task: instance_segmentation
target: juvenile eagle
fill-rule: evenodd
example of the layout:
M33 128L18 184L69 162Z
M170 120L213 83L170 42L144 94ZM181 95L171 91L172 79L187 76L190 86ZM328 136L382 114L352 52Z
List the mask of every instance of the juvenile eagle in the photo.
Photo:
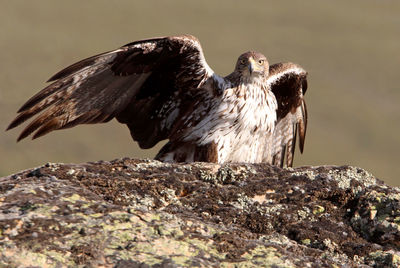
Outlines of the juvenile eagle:
M169 139L168 143L157 154L156 159L171 162L186 162L199 161L223 163L234 162L266 163L283 166L292 166L297 133L299 137L299 148L303 152L307 121L306 105L303 96L307 88L306 71L298 65L291 63L279 63L270 66L265 56L259 53L250 51L240 55L233 72L224 78L215 74L206 62L198 39L189 35L181 35L143 40L130 43L118 49L91 57L78 62L62 70L48 80L52 83L28 100L18 111L19 115L12 121L6 130L14 128L33 116L37 116L20 134L18 141L26 137L34 132L33 139L55 130L69 128L79 124L102 123L115 118L120 122L127 125L133 139L138 142L141 148L150 148L162 140Z

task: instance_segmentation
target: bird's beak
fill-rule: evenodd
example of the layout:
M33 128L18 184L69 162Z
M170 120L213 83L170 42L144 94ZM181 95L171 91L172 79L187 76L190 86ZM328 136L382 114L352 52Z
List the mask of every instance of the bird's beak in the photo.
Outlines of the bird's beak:
M257 69L257 65L253 58L251 58L249 59L248 68L249 72L251 75L254 71L255 70Z

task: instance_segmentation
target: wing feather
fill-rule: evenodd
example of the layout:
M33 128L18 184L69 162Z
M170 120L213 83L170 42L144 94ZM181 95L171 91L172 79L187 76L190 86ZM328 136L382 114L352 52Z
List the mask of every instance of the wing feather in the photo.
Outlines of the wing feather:
M286 161L287 166L292 166L295 151L296 139L299 135L299 144L300 152L303 153L307 124L307 113L304 95L307 89L307 72L301 67L292 63L278 63L270 66L270 74L267 82L275 96L278 104L277 115L277 121L273 135L271 149L268 153L272 155L272 163L276 165L284 166Z
M187 35L149 39L133 42L118 49L100 54L80 61L62 70L47 80L52 83L32 97L19 109L17 117L11 122L6 130L14 128L31 118L37 116L27 125L18 138L20 140L32 134L34 139L55 130L68 128L79 124L98 123L106 122L114 118L128 126L131 132L133 139L138 141L140 146L148 148L152 146L160 140L168 138L178 118L179 105L184 105L181 100L192 91L198 91L202 83L216 76L205 61L199 41L195 37Z

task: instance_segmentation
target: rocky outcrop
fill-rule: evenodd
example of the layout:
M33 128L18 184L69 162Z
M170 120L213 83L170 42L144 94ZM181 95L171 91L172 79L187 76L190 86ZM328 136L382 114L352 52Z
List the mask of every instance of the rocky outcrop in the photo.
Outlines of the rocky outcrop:
M364 170L348 166L303 167L292 169L282 169L268 165L242 164L219 165L207 163L177 164L167 164L151 160L120 159L115 161L78 164L49 164L0 179L0 265L18 267L34 266L39 267L81 266L90 267L180 267L184 266L245 267L257 266L288 267L397 267L400 263L400 190L386 185Z

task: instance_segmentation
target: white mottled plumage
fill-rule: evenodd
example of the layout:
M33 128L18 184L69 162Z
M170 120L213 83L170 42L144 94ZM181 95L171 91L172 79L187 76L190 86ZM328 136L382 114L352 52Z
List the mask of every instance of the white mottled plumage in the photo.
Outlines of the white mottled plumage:
M195 37L188 35L149 39L130 43L118 49L85 59L62 70L50 79L51 84L27 101L21 108L18 115L10 125L9 129L17 126L33 116L38 115L23 131L18 139L24 138L34 132L33 139L55 130L66 128L85 123L102 123L115 118L129 127L133 139L137 141L142 148L150 148L163 139L170 140L155 157L160 160L174 162L208 161L221 163L228 162L247 162L258 163L262 162L284 166L285 157L287 165L292 166L295 140L299 133L301 151L303 150L307 118L305 103L303 97L307 87L306 78L307 73L300 66L290 63L280 63L269 66L268 62L264 55L252 51L244 53L239 57L234 71L226 77L218 76L207 64L199 42Z
M229 87L230 83L226 83L227 87L223 89L222 95L217 97L213 100L213 105L209 113L202 117L199 123L191 128L185 133L184 140L189 142L194 140L201 145L206 145L210 143L215 142L218 149L218 162L262 162L262 156L275 125L276 121L276 112L277 106L275 98L270 90L260 83L262 91L259 86L254 86L250 83L246 85L240 85L236 88ZM189 123L192 118L188 118Z

